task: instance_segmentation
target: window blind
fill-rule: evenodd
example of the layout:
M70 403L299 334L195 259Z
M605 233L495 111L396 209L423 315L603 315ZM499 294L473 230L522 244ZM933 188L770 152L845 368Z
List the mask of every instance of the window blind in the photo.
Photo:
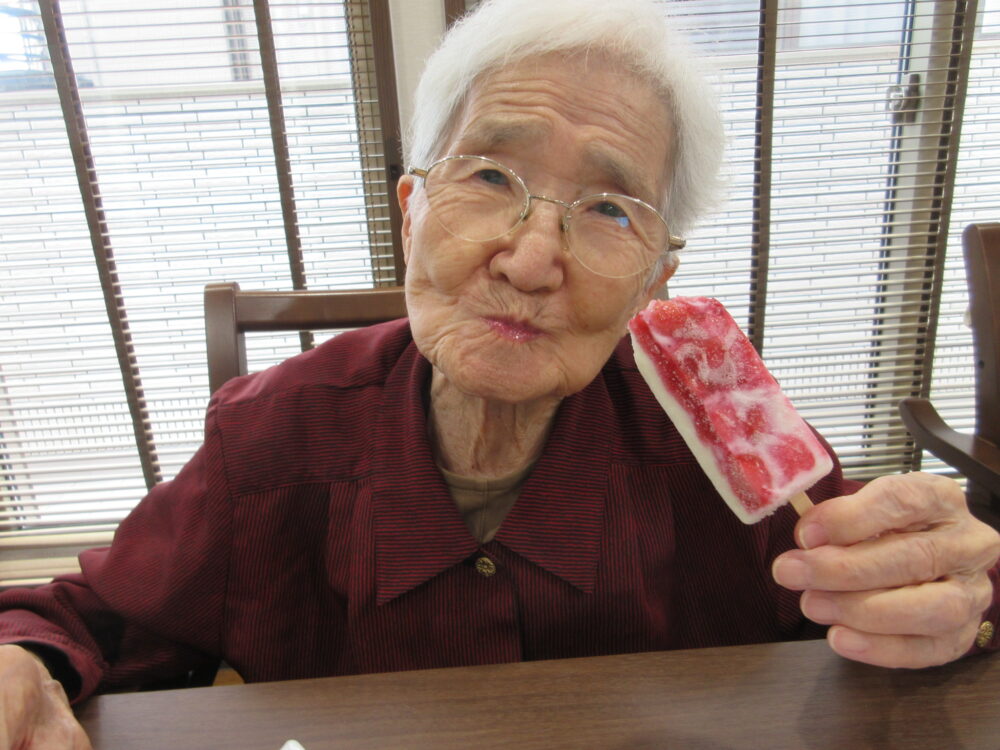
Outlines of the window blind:
M931 392L955 425L971 426L973 369L969 335L960 322L967 303L959 233L966 223L1000 216L998 139L996 8L972 3L913 0L824 3L813 0L747 2L688 0L661 4L692 32L718 80L729 141L729 201L691 236L679 270L670 283L670 293L718 296L742 323L799 411L835 446L848 476L861 479L920 467L921 459L899 419L897 405L901 397ZM952 474L949 468L925 457L924 468Z
M34 581L64 570L75 549L102 542L152 483L172 477L200 444L207 391L201 291L211 280L239 281L245 288L360 287L395 282L399 251L393 240L394 175L399 173L398 116L378 103L395 97L387 3L319 0L159 0L149 3L16 0L0 11L6 67L1 78L0 245L0 460L4 472L0 508L0 583ZM270 339L260 357L273 362L299 350L295 336Z

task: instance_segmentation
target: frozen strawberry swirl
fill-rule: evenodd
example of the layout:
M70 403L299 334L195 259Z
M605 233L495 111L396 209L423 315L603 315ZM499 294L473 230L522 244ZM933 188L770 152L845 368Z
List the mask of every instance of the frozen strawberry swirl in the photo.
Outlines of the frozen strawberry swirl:
M741 520L750 524L773 512L795 494L805 490L832 469L831 458L769 372L749 340L722 305L715 299L679 297L668 301L655 300L629 323L638 369L713 484Z

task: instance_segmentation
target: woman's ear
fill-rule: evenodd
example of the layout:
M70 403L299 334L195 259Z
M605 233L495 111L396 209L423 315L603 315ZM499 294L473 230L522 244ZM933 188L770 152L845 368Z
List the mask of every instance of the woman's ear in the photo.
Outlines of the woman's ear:
M398 179L396 191L398 202L402 213L405 215L409 208L409 200L415 189L415 179L413 175L405 174Z
M666 283L674 274L679 264L679 259L675 252L671 252L659 274L640 297L638 305L635 312L645 308L654 297L658 297L662 288Z
M654 282L651 289L654 291L658 290L673 276L679 265L679 257L675 251L671 251L660 274Z
M415 189L414 177L410 175L404 175L398 180L396 190L398 203L400 208L402 217L401 235L404 263L409 263L412 222L410 211L410 200Z

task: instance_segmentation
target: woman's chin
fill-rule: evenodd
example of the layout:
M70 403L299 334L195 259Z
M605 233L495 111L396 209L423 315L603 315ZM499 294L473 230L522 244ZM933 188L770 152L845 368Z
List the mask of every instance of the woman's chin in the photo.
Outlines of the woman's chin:
M485 326L477 323L443 331L422 351L448 383L466 395L504 403L521 403L563 397L586 386L605 359L587 358L582 351L577 357L568 358L565 343L548 334L536 334L517 330L515 336L504 326ZM587 377L585 372L591 359L598 365ZM570 359L575 366L573 373L564 369Z
M561 395L547 385L543 379L526 377L524 372L512 373L508 371L495 371L487 378L481 378L474 375L467 377L460 375L452 382L466 394L486 400L513 404L529 402Z
M521 358L499 361L474 355L458 356L452 361L441 362L438 368L448 383L467 395L493 401L513 404L563 396L559 384L560 379L546 367L528 358Z

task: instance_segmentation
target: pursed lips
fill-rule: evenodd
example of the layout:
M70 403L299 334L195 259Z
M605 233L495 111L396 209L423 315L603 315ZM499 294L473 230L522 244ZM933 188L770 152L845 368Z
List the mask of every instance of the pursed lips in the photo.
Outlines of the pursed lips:
M522 342L530 341L542 336L544 332L538 328L525 321L504 317L496 317L484 316L483 321L496 333L502 337L511 341Z

